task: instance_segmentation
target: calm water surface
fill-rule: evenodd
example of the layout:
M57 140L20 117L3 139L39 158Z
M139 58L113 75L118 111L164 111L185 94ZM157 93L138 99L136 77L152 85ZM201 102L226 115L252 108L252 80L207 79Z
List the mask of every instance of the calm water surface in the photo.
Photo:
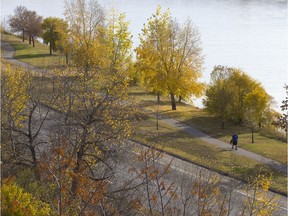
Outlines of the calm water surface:
M288 83L287 58L287 1L283 0L208 0L100 0L98 1L108 12L111 8L115 8L119 12L125 12L127 17L131 22L130 28L133 35L134 47L139 43L138 36L143 25L156 9L157 5L161 5L164 9L170 8L173 17L176 17L178 21L182 23L189 17L198 28L202 38L203 52L205 56L205 67L202 80L208 83L210 80L210 74L214 65L226 65L232 67L240 67L255 79L261 82L267 91L276 101L276 110L285 96L285 92L283 88L284 83ZM12 0L14 1L1 0L1 20L9 14L13 14L13 9L19 5L23 5L32 10L36 10L38 14L45 17L52 16L63 17L64 5L64 1L54 0ZM201 106L199 99L194 104Z

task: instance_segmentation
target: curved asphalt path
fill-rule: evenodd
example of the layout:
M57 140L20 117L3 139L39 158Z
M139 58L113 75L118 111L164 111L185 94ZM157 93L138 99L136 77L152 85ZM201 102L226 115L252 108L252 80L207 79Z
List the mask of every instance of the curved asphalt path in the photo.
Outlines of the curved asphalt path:
M35 70L37 68L33 66L26 63L20 61L14 58L14 55L15 51L13 47L7 42L3 41L1 41L1 55L8 61L12 63L20 66L26 68Z

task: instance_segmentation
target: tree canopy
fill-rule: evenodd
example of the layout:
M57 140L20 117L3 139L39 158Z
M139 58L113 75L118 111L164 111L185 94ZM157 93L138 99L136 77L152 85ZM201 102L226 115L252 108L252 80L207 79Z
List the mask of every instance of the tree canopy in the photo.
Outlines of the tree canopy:
M161 7L158 7L155 14L150 17L147 24L144 24L144 27L140 36L140 45L136 48L137 58L137 67L142 81L151 91L164 94L170 94L171 100L172 110L176 110L175 96L184 98L188 98L192 95L197 96L201 96L204 85L197 80L201 75L203 59L201 52L201 46L199 33L196 27L188 19L182 27L176 20L173 20L169 11L162 13Z
M22 32L22 39L24 43L25 37L25 31L27 30L28 22L28 11L26 7L22 6L18 6L14 11L14 16L9 16L9 21L8 21L11 28L12 32Z
M61 44L61 42L67 39L68 29L68 24L62 19L54 17L49 17L45 19L44 20L41 26L43 31L42 34L42 35L44 42L45 43L49 44L50 50L49 48L50 54L51 55L52 55L52 51L56 51L60 48Z
M95 0L83 1L85 0L72 0L66 2L65 7L65 19L68 24L70 32L70 37L71 43L73 47L73 60L75 65L88 69L92 67L102 67L104 62L104 57L103 53L106 53L104 44L105 40L105 33L102 31L105 31L104 25L105 21L104 11L100 4Z
M35 11L31 11L26 8L26 7L22 6L18 6L14 11L14 16L10 16L8 21L11 28L12 32L22 32L22 39L24 43L25 37L27 35L29 39L29 43L30 45L32 41L33 43L33 48L35 45L35 41L34 41L36 37L40 36L41 32L42 28L41 30L42 17L38 15Z
M271 101L271 97L267 94L265 90L260 83L255 80L248 75L242 70L236 68L220 66L216 66L211 74L211 82L206 91L206 97L204 100L204 105L209 112L221 118L222 120L222 128L224 125L224 121L228 119L234 121L238 123L243 123L256 124L261 125L262 118L265 112L270 106Z

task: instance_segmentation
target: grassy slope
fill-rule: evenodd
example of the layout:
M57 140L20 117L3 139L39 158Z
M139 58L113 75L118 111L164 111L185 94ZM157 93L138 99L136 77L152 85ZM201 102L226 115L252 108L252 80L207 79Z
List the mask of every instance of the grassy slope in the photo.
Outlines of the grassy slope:
M2 35L2 40L8 42L12 45L15 50L14 58L29 64L39 67L50 67L56 64L64 64L66 59L62 56L58 54L49 55L49 46L42 44L37 41L35 43L35 47L29 44L29 43L26 39L24 43L20 38L19 38L13 35Z
M137 87L132 87L130 94L138 103L139 107L144 108L146 111L142 113L146 120L140 122L138 132L134 138L137 140L147 144L156 144L160 147L164 145L164 150L171 152L192 161L197 163L225 173L229 173L234 176L244 179L248 176L254 174L256 170L262 169L266 172L273 172L273 183L272 188L287 194L286 185L287 177L279 173L271 171L268 167L264 167L259 163L253 160L242 157L235 154L231 151L225 151L184 133L163 123L160 120L160 130L156 131L155 114L157 107L155 102L156 96L147 93L143 88ZM189 125L195 126L213 136L223 140L229 142L232 132L237 131L239 134L240 147L260 154L283 163L287 163L287 145L279 141L260 136L258 132L255 136L256 144L251 144L250 132L245 128L229 123L227 123L225 131L220 129L218 120L210 116L204 111L185 104L178 104L177 111L171 111L169 99L163 97L161 104L158 108L160 113L182 121ZM53 62L61 62L62 57L55 55L49 57L49 47L37 43L35 49L26 42L23 43L19 38L12 36L5 36L4 40L8 41L16 48L15 58L30 64L37 66L46 67ZM47 88L49 85L49 78L47 78Z

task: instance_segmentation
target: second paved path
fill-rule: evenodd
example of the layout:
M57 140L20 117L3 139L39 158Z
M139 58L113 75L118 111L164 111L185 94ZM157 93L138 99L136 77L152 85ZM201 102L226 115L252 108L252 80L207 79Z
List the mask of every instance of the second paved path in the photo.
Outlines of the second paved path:
M231 149L231 145L225 142L218 139L214 138L207 134L195 128L181 122L174 119L168 118L161 116L161 120L169 125L179 129L186 133L187 133L193 136L202 140L207 143L213 144L223 149ZM287 165L285 165L273 160L251 152L244 149L238 148L237 152L235 149L235 154L241 155L255 160L261 163L264 163L281 172L286 173L287 173Z

